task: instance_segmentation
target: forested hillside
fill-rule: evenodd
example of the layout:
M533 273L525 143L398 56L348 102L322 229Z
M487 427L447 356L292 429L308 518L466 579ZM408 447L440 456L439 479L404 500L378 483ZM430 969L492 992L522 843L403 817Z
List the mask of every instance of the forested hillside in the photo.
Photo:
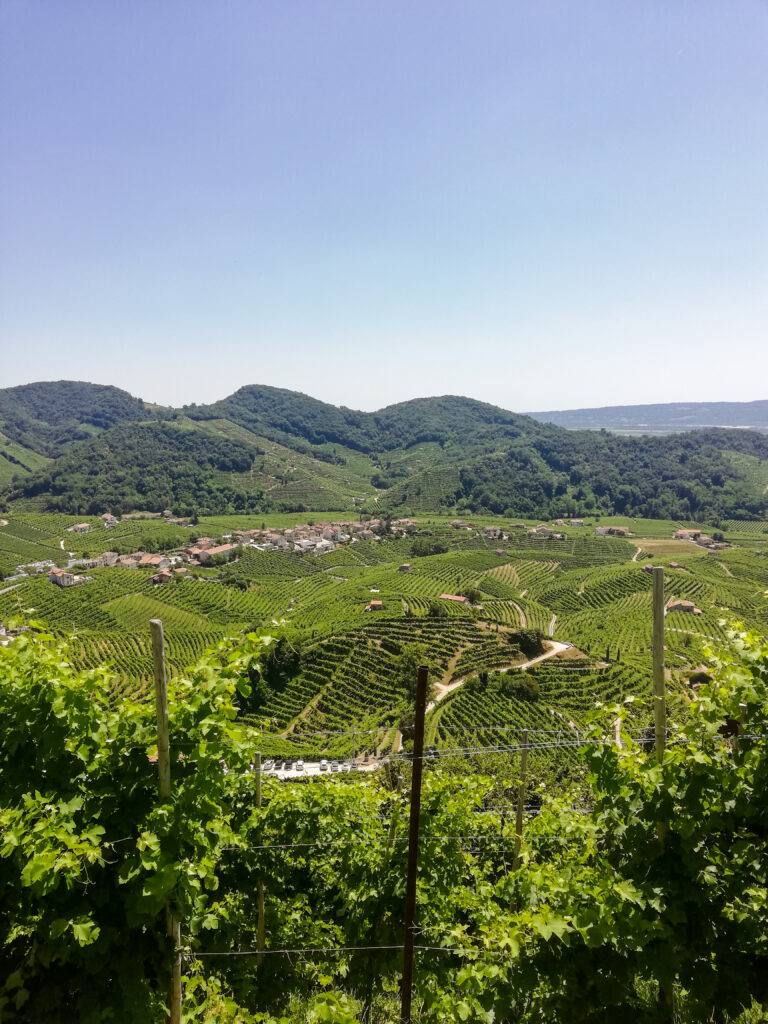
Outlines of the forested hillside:
M222 473L247 472L253 463L254 450L240 442L181 428L170 422L145 425L121 425L81 444L26 481L17 493L30 497L44 495L47 509L66 512L93 512L107 508L126 513L136 509L159 511L171 506L191 514L198 506L220 510L230 504L243 509L260 506L261 492L235 491L216 476Z
M67 443L87 439L97 431L107 429L118 423L148 418L150 412L142 401L115 387L70 381L34 383L0 390L0 430L9 438L23 447L46 456L57 456Z
M679 519L751 518L766 514L768 480L768 436L744 430L695 431L660 437L623 438L603 431L569 431L469 399L451 396L413 400L370 413L339 408L291 391L252 385L213 405L153 410L119 390L61 381L0 391L7 469L0 477L0 498L37 508L83 514L163 509L206 514L269 511L348 510L420 512L455 509L464 512L547 517L596 513Z

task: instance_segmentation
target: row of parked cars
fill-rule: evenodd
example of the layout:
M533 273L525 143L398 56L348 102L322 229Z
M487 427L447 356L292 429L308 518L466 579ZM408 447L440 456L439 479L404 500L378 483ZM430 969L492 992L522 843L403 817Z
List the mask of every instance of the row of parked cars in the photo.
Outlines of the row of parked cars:
M266 760L263 765L263 772L275 772L279 771L286 772L294 771L300 775L308 767L313 768L315 763L307 767L302 759L297 760L276 758ZM335 760L329 761L324 759L319 762L319 771L333 773L357 771L359 766L354 762L340 762Z

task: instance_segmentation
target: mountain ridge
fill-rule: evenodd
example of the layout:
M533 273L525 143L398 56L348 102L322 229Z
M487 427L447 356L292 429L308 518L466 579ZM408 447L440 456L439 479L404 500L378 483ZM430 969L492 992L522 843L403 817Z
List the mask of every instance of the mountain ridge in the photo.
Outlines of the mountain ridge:
M701 430L653 438L625 438L604 431L570 430L472 399L449 395L407 400L370 413L334 406L301 393L263 385L247 385L218 402L181 408L153 407L117 388L80 382L44 382L0 391L0 499L30 507L78 513L173 509L180 512L341 511L457 511L546 517L600 512L664 518L758 517L767 514L768 437L748 430ZM28 465L16 455L29 452Z
M715 427L729 428L734 427L768 431L768 400L756 400L749 402L683 402L609 406L528 413L532 418L571 429L608 429L628 431L660 431L668 432Z

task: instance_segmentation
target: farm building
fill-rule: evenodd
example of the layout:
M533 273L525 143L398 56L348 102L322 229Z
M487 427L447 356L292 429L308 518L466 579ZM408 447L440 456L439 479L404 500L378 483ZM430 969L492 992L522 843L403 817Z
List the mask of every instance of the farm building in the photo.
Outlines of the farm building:
M365 607L364 612L375 612L383 610L383 602L380 600L372 600Z
M150 582L156 586L161 586L170 582L172 578L171 573L167 570L163 570L150 577Z
M584 523L583 519L570 519L570 525L576 527L583 527Z
M171 562L166 556L159 554L143 554L140 558L138 564L142 567L151 567L160 570L167 568Z
M444 593L440 595L440 600L444 600L456 602L465 604L469 604L469 601L467 597L459 595L452 595Z
M411 563L403 563L398 566L398 572L405 573L410 572L412 565Z
M533 536L547 538L553 535L553 530L545 524L540 524L528 531L528 533Z
M701 537L703 531L694 529L679 529L674 534L674 539L696 541Z
M48 574L49 581L60 587L69 587L83 582L83 577L78 576L63 569L57 568L52 568Z
M595 528L595 536L604 536L627 537L631 535L629 530L627 527L617 526L599 526Z
M118 521L116 517L110 513L106 512L102 514L101 518L104 526L108 528L117 525Z
M68 532L72 532L78 534L87 534L90 530L90 525L87 523L80 523L68 528Z
M689 614L700 615L702 614L702 610L694 606L694 602L680 599L672 599L667 604L667 611L681 611Z
M198 556L201 563L205 564L212 558L223 554L227 559L232 557L237 549L236 545L229 545L221 545L201 550Z
M483 536L487 539L498 539L504 536L503 535L501 528L497 526L487 526L483 528Z

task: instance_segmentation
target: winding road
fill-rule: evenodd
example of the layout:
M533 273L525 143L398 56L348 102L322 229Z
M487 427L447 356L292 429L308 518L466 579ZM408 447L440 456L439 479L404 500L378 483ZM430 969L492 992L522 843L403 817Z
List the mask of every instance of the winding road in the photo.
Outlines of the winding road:
M512 668L524 671L536 664L560 654L574 645L568 643L550 640L545 642L550 646L548 650L541 655L522 663L511 663L493 667L493 671L503 671ZM434 683L435 698L427 706L427 715L431 712L440 701L463 684L468 679L478 674L475 670L466 676L453 680L449 683Z

